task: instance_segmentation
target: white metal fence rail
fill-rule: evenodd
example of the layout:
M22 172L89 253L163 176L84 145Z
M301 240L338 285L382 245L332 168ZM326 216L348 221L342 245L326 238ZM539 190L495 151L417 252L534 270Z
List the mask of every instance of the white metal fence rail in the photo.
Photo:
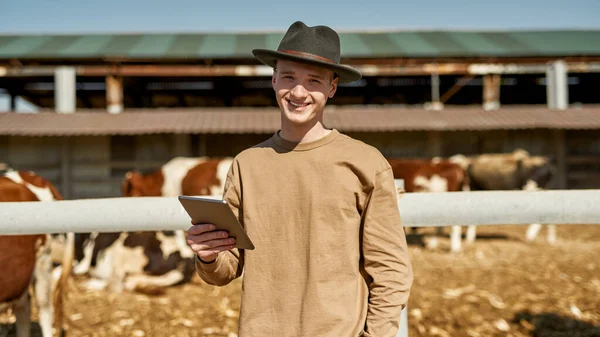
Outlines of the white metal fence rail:
M532 223L553 224L595 224L600 222L600 190L528 191L486 191L431 193L403 193L398 204L404 227L414 227L469 225L526 224ZM190 227L190 220L177 199L172 197L146 197L142 198L114 198L71 200L56 202L0 202L0 235L12 235L68 232L114 232L125 231L184 230Z
M402 194L398 204L404 227L426 227L431 226L525 224L535 223L550 224L600 224L600 190L558 190L530 192L518 191L500 191L429 193L410 193ZM189 229L190 223L189 217L175 197L145 197L143 198L116 198L73 200L54 202L8 202L0 203L0 235L14 235L71 232L111 232L134 231L177 230ZM405 309L402 313L401 326L397 337L408 337L407 313Z

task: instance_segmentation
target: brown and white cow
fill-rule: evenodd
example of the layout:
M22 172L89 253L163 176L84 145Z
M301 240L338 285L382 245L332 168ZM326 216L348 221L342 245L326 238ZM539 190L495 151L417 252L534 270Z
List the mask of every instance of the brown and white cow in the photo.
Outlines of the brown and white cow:
M74 233L67 233L63 246L62 265L53 269L52 249L55 238L50 235L28 235L0 236L0 265L4 271L0 275L0 307L11 306L16 316L17 332L18 337L30 336L30 306L29 287L32 285L39 310L39 319L42 332L44 337L52 337L54 324L58 331L62 331L62 322L64 314L63 308L64 298L73 261L73 251ZM55 187L46 180L32 172L16 171L7 167L4 171L0 172L0 202L31 202L38 201L45 202L62 200L62 197Z
M194 272L194 253L186 243L185 233L181 231L166 232L92 233L88 235L77 235L76 258L80 262L75 268L75 274L89 273L94 279L88 285L93 288L102 288L107 287L113 292L128 291L146 291L156 292L165 287L185 282L191 278ZM145 174L138 172L128 172L122 183L122 195L126 197L137 197L158 196L175 197L181 195L218 195L222 194L226 177L232 162L232 158L186 157L176 157L166 163L158 170Z
M511 153L502 153L484 154L472 156L456 155L448 159L462 166L467 172L469 177L471 190L516 190L533 191L551 189L556 170L551 158L543 156L532 156L526 151L522 149L517 149ZM541 224L530 224L525 238L530 242L535 239L541 228ZM556 225L548 225L547 241L552 244L556 242Z
M468 177L464 169L459 165L450 161L437 158L429 159L395 159L389 158L387 159L391 166L395 179L404 179L404 192L452 192L465 191L469 189L469 182ZM451 250L456 251L460 250L461 238L461 226L452 226L451 241ZM428 245L431 249L437 247L438 241L436 237L428 242ZM471 242L470 238L474 233L474 229L469 228L467 235L467 241ZM440 235L442 228L437 226L438 235Z

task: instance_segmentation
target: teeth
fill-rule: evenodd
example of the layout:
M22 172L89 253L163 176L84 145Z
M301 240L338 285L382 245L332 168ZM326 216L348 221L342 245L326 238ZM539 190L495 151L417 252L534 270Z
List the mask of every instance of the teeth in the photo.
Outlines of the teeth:
M300 107L304 105L305 104L298 104L291 101L290 102L293 106Z

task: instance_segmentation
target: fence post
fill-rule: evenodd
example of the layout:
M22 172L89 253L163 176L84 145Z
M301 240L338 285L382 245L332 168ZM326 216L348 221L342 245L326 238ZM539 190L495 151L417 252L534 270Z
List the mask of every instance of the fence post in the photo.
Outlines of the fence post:
M399 330L396 337L408 337L408 322L407 307L406 307L402 310L401 315L401 317Z

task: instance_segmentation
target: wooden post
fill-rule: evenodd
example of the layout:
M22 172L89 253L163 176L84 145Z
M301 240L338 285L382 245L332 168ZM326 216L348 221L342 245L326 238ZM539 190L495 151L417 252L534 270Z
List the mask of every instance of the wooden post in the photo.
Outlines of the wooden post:
M568 76L566 63L563 61L554 61L549 64L546 74L547 98L547 106L551 109L563 110L567 108L569 103L568 90Z
M557 174L557 182L556 187L559 189L566 189L568 184L567 177L567 156L568 156L566 144L565 130L562 129L554 130L555 151Z
M441 157L443 151L442 147L442 142L443 136L441 131L434 130L428 132L428 153L429 157Z
M61 154L60 158L61 186L63 197L66 199L70 199L72 196L72 171L71 154L70 137L63 137L61 140Z
M74 67L60 66L55 69L55 110L58 113L71 113L75 112L76 106L76 72Z
M107 111L112 114L122 113L123 109L123 95L122 78L116 76L110 75L106 77L106 91Z
M488 74L483 76L483 106L484 110L495 110L499 109L500 105L500 79L501 79L499 74Z
M443 109L443 102L440 101L440 80L439 75L436 71L431 74L431 91L432 101L429 108L433 109L434 110L439 110Z
M16 107L16 99L17 97L15 93L9 91L10 100L10 104L9 111L12 112L16 112L17 108Z
M191 138L189 134L174 134L173 137L173 152L176 156L180 156L187 157L191 156L191 149L190 138Z

